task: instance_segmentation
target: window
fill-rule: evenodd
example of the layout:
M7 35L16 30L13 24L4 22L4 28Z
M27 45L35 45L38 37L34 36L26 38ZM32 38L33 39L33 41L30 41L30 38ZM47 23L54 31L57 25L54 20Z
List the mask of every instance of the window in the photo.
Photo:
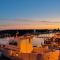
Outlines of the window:
M9 42L9 45L12 45L17 46L17 42L13 40Z

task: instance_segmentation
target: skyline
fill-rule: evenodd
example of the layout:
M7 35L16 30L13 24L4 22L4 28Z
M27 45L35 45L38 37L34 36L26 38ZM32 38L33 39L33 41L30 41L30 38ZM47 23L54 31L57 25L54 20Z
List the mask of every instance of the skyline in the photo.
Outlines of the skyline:
M60 0L28 0L30 1L26 0L0 0L0 28L3 28L3 26L5 30L6 26L8 27L11 26L10 28L13 28L11 27L15 25L17 29L18 24L20 26L21 25L25 26L27 29L29 25L30 28L45 28L49 29L50 27L50 29L55 28L60 28L60 7L59 9L60 5L60 2L59 4Z

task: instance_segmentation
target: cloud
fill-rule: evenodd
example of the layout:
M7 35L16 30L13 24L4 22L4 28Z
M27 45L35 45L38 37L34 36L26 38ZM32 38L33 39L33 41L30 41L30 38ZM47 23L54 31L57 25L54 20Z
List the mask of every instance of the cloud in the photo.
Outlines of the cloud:
M60 18L42 18L40 19L0 19L0 30L11 29L49 29L60 28Z

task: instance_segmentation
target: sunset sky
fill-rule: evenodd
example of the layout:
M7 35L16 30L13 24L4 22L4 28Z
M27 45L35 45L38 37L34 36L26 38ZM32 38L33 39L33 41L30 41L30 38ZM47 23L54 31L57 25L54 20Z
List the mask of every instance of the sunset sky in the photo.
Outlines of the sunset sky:
M60 28L60 0L0 0L0 29L49 29Z

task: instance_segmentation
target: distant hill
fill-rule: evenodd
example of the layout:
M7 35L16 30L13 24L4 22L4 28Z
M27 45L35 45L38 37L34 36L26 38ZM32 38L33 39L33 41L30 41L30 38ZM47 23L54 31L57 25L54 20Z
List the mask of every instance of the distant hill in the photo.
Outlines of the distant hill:
M9 36L16 36L17 31L19 32L19 36L23 35L27 33L32 34L41 34L45 33L44 34L49 33L53 32L51 33L55 32L59 32L58 31L60 32L60 30L58 29L49 30L47 29L35 29L37 30L31 29L25 29L27 30L22 29L21 30L0 30L0 37Z

